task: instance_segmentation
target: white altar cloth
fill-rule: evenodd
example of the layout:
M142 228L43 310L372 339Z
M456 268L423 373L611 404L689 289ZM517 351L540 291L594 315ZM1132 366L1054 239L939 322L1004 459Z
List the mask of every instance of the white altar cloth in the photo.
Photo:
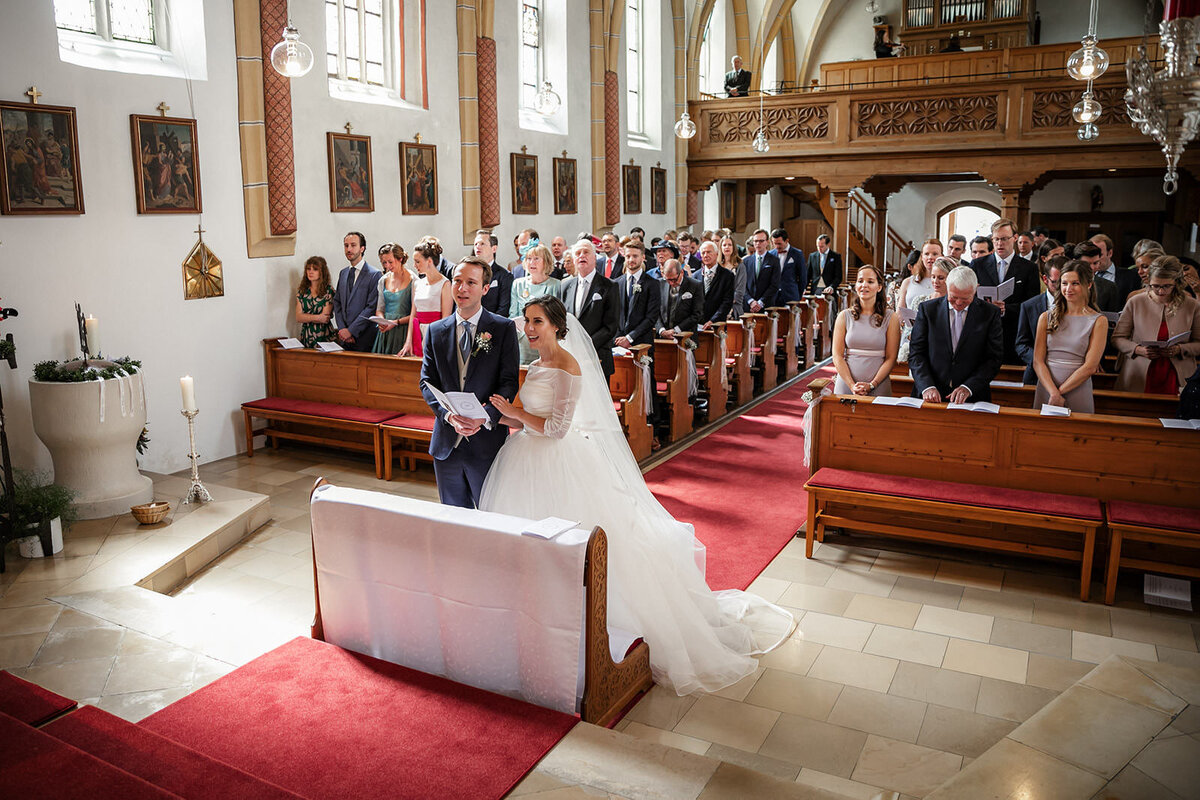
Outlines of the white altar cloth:
M324 639L343 648L568 713L576 713L582 688L584 597L583 574L588 531L574 529L549 540L520 534L529 520L327 484L314 491L311 508L315 561Z

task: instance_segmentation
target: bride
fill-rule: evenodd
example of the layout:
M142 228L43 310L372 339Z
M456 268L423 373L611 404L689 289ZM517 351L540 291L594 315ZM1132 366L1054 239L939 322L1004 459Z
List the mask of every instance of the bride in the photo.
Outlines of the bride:
M676 521L648 490L620 426L593 345L579 322L555 296L532 299L524 308L524 327L528 343L539 352L519 393L522 409L497 396L489 398L507 425L520 431L509 437L489 471L482 490L480 509L535 519L553 516L579 521L584 527L601 526L609 538L608 618L611 625L645 638L656 682L672 687L680 695L723 688L754 672L758 663L751 657L773 648L790 634L794 621L788 612L746 592L709 590L704 577L704 546L695 539L693 525Z

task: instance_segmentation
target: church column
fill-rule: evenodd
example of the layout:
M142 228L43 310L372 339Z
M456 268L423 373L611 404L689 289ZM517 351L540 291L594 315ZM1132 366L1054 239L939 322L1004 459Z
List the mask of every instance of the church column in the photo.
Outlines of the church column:
M834 231L832 248L841 255L846 266L846 274L849 275L849 242L850 226L849 219L850 189L830 189L830 199L834 214L833 227Z
M874 264L882 270L886 270L886 263L888 243L888 226L887 217L889 192L872 192L875 208L875 220L872 245Z
M610 70L604 73L605 138L604 143L605 165L605 225L612 226L619 222L621 213L620 152L620 144L622 129L620 122L619 85L617 73Z
M478 150L480 177L480 206L481 228L493 228L499 226L501 220L500 207L500 164L498 150L498 124L496 70L496 43L493 39L480 36L476 41L478 98Z
M463 0L457 6L458 93L459 97L461 184L463 210L462 216L463 243L472 241L476 230L481 228L479 140L479 120L476 18L478 14L472 4Z

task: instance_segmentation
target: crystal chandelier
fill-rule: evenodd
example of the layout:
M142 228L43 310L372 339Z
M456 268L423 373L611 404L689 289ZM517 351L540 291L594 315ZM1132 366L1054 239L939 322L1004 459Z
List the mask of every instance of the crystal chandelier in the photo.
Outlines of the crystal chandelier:
M759 154L769 152L770 146L766 136L763 105L764 90L760 87L759 92L760 99L759 120L759 125L758 130L752 142L752 149Z
M696 132L696 125L691 120L687 110L688 95L687 90L687 77L686 48L685 50L685 64L683 74L683 110L679 119L674 126L674 132L677 138L689 140L695 136Z
M1177 165L1185 148L1197 135L1200 124L1200 70L1196 65L1200 42L1200 3L1195 0L1167 1L1163 22L1159 23L1160 43L1163 51L1164 68L1155 73L1148 57L1147 39L1154 1L1148 0L1145 31L1136 56L1126 62L1128 84L1125 99L1131 121L1143 134L1152 138L1162 147L1167 167L1163 183L1164 194L1173 195L1178 187Z

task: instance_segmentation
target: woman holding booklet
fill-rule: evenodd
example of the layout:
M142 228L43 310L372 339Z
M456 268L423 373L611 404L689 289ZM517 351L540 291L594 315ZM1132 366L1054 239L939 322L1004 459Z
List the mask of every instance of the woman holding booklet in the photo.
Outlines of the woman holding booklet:
M1146 291L1131 295L1114 330L1112 342L1119 352L1118 365L1119 374L1116 384L1118 390L1156 394L1178 395L1187 378L1195 372L1200 351L1200 302L1185 292L1183 270L1179 260L1173 256L1163 255L1155 259L1148 270Z
M907 306L902 306L897 309L901 320L901 338L897 361L907 363L912 327L911 323L916 317L917 309L920 304L930 299L947 296L946 280L950 271L958 265L954 259L942 256L935 259L930 269L931 292L914 294L909 291Z
M1073 412L1094 413L1094 405L1091 376L1098 370L1107 340L1108 321L1095 307L1095 291L1093 273L1086 261L1072 260L1065 265L1060 276L1060 289L1051 307L1039 317L1035 340L1033 366L1038 382L1033 405L1036 410L1045 405L1069 408Z

